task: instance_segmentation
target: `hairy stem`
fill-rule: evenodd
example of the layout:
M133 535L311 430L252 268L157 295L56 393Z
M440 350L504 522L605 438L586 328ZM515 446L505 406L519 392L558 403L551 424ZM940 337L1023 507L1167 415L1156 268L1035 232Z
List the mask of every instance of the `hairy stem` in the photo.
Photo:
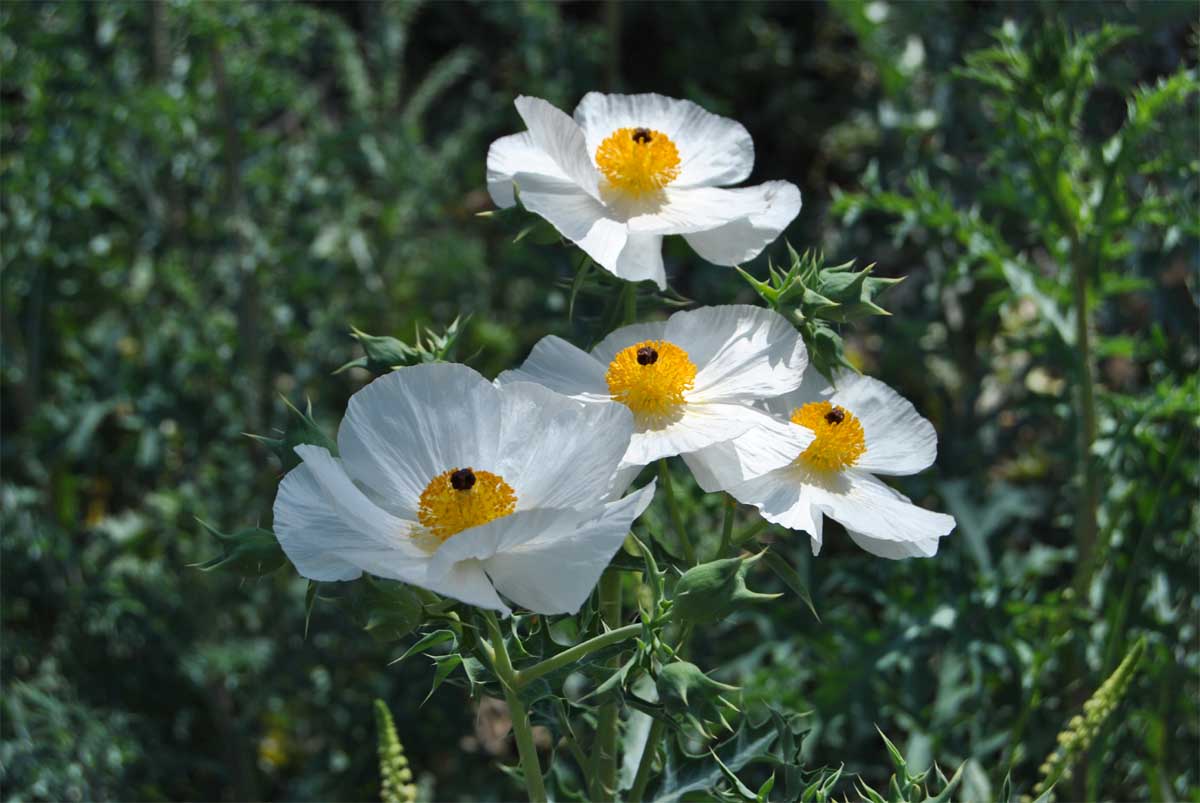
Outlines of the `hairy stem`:
M545 803L548 798L544 787L543 778L527 711L518 694L515 682L515 673L498 624L492 611L483 611L484 617L488 627L492 648L489 652L495 670L504 690L529 800L533 803Z
M697 565L695 551L684 525L673 490L671 477L666 458L660 458L659 463L659 471L660 481L663 486L672 525L682 546L686 561L691 565Z

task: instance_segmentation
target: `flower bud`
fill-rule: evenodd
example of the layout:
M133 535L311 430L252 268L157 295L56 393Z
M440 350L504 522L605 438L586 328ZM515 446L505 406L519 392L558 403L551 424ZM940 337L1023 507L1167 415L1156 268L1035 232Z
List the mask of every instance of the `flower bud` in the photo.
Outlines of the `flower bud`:
M694 567L686 572L675 586L672 614L681 622L694 623L706 623L721 619L745 604L779 598L782 594L765 594L752 591L745 586L745 575L748 567L760 558L763 553L747 558L737 557L714 561Z

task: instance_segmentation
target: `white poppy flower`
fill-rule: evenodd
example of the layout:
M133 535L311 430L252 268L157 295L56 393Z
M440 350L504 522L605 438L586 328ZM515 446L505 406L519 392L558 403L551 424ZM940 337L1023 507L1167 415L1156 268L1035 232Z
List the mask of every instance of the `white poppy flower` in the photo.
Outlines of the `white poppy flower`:
M727 490L736 500L756 506L767 521L810 533L814 556L821 548L823 516L827 515L844 525L851 539L868 552L885 558L930 557L937 553L939 539L954 530L954 517L915 506L909 499L876 478L873 474L904 475L920 472L936 460L936 434L931 424L916 412L912 404L882 382L847 371L836 376L836 390L815 371L810 371L797 391L766 401L769 411L789 418L794 429L814 432L815 438L790 464L747 481L735 467L741 452L755 452L774 437L769 431L753 431L732 442L711 447L686 458L701 487L706 491Z
M553 335L540 340L520 368L502 373L496 382L530 381L540 383L558 392L605 407L627 408L634 413L635 431L623 460L626 468L642 466L663 457L686 454L736 437L759 427L775 434L774 439L761 439L738 455L730 469L747 479L788 463L812 440L812 433L787 425L751 405L798 388L808 361L805 345L795 328L777 312L746 305L727 305L677 312L664 322L634 324L614 331L588 353Z
M654 483L621 499L613 480L633 429L632 417L624 408L585 405L530 382L497 387L464 365L432 364L401 369L380 378L353 395L338 434L339 459L320 446L304 445L295 448L303 461L282 480L274 507L274 530L285 552L302 576L321 581L351 580L364 572L417 585L476 606L510 613L498 593L520 606L539 613L574 613L580 608L635 520L652 500Z
M606 270L628 281L654 280L661 289L667 286L661 253L663 235L681 234L701 257L714 264L730 266L750 260L772 242L797 215L801 206L800 191L788 181L771 181L757 186L728 189L720 188L747 179L755 160L752 140L742 124L710 113L693 103L653 94L609 95L592 92L583 97L572 118L543 99L521 96L514 103L528 130L493 141L487 156L487 185L494 202L503 209L514 205L517 195L526 208L544 218Z

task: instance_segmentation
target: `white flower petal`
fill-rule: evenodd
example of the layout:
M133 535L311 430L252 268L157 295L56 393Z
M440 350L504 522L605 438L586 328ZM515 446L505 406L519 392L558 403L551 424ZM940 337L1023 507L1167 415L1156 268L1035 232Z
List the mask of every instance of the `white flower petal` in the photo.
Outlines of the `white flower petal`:
M661 340L665 338L666 328L666 321L657 321L629 325L616 329L597 344L590 352L593 358L599 362L605 372L617 353L630 346L649 340ZM607 393L607 382L604 389Z
M688 395L688 401L755 401L789 392L800 385L809 359L800 333L782 315L764 308L745 305L722 305L675 313L668 321L665 338L686 350L698 370L694 386Z
M631 232L666 235L704 232L724 227L736 221L768 213L770 209L762 193L751 192L760 188L728 189L713 187L679 188L668 186L659 197L634 202L615 197L610 204L614 215L624 219Z
M953 517L916 506L885 484L866 473L853 469L841 473L837 485L830 484L823 487L813 487L813 503L850 530L878 540L897 542L922 543L945 536L955 528L955 521Z
M628 241L627 225L609 217L609 209L571 181L554 178L534 173L519 173L514 178L522 206L549 221L561 235L575 243L600 266L614 275L618 275L621 255Z
M604 507L585 520L563 521L563 530L548 529L535 538L507 551L501 552L484 561L485 568L498 590L508 598L524 608L543 614L576 613L591 593L601 574L623 542L633 521L644 511L653 497L656 484L652 482L646 487Z
M487 188L495 204L503 209L515 204L513 177L519 173L534 173L563 180L570 180L548 154L536 146L529 130L497 139L490 145L487 156Z
M623 462L628 465L645 465L658 459L693 452L708 446L738 437L761 422L761 413L745 405L724 403L707 403L703 404L684 404L677 418L667 424L650 424L637 421L635 432Z
M421 587L477 607L497 610L507 617L512 611L499 597L483 570L482 564L476 560L466 560L445 568L435 573L429 558L418 564L398 567L388 553L363 551L350 556L364 571L380 577L397 580Z
M765 413L756 412L761 422L742 435L729 441L713 445L683 456L701 488L707 493L729 489L739 484L789 465L808 447L814 437L811 431Z
M755 257L781 234L798 214L801 207L801 197L798 188L786 181L770 181L759 186L726 190L730 193L739 195L735 203L731 198L730 205L746 209L755 203L760 205L759 209L719 227L686 233L685 238L693 249L704 259L714 264L730 266L747 262Z
M600 176L591 159L583 132L571 117L543 99L521 95L515 101L516 108L528 128L533 144L547 155L572 182L593 198L599 198L598 187Z
M518 382L501 387L499 474L509 479L516 493L518 509L594 507L608 492L633 431L633 415L627 408L618 404L586 404L559 394L539 384Z
M353 395L338 434L338 449L350 476L373 491L372 497L404 519L415 519L420 494L432 478L449 469L464 467L494 470L499 429L499 391L472 369L459 364L428 364L404 368L380 377Z
M823 518L821 512L813 507L812 500L804 481L804 473L791 466L786 466L728 489L728 493L740 502L757 507L763 518L770 522L795 530L807 532L811 537L814 554L818 553L821 545Z
M814 366L810 365L805 371L800 386L794 390L781 395L765 399L763 403L766 408L775 415L788 419L796 409L808 403L828 400L834 391L827 380Z
M627 241L618 258L615 273L619 278L634 282L646 280L654 281L661 291L666 289L666 278L662 255L662 235L636 233L630 232L627 237Z
M546 336L536 343L529 355L519 368L502 372L496 379L496 383L502 386L512 382L535 382L561 394L588 401L608 401L610 396L605 376L606 367L589 354L557 336Z
M852 530L846 530L849 537L859 546L866 551L877 556L894 560L912 557L931 557L937 554L939 539L935 538L924 541L915 541L911 542L877 539Z
M302 576L317 581L352 580L362 573L357 566L339 556L339 552L350 549L379 549L379 543L350 526L340 517L326 498L323 490L308 466L302 463L287 474L280 484L274 505L274 532L286 555Z
M932 424L918 413L911 403L884 383L873 378L846 371L835 377L836 389L831 398L832 402L844 407L858 417L863 426L867 452L855 463L856 468L869 472L893 475L903 475L917 473L932 465L936 458L937 436Z
M680 174L672 185L683 187L735 184L748 177L753 167L754 151L750 135L740 123L708 112L691 101L674 99L655 94L623 95L591 92L584 96L574 113L575 119L584 130L589 155L594 155L601 142L616 130L625 127L644 127L660 131L674 142L680 153Z
M334 458L326 448L305 444L295 447L295 452L303 460L312 481L310 487L318 487L325 501L346 527L371 540L378 547L396 550L398 559L421 556L421 551L410 540L411 521L394 516L378 506L357 487L347 472L345 463Z

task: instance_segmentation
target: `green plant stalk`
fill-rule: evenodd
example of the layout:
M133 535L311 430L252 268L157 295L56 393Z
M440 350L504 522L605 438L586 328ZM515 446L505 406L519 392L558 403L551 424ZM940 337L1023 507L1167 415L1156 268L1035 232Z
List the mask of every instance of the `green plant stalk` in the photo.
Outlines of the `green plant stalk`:
M684 551L686 561L693 566L697 564L695 552L683 522L673 490L671 477L666 458L659 458L659 476L667 501L669 515L674 529Z
M544 803L548 800L544 785L540 764L533 738L528 714L517 692L515 673L498 624L493 613L485 610L483 614L489 631L492 649L489 653L495 670L504 690L529 800L533 803Z
M613 644L619 643L637 636L642 630L642 625L638 623L629 625L601 634L561 652L532 666L516 672L515 685L520 688L545 675L576 662L591 653Z
M615 799L617 788L617 762L619 719L619 705L615 700L601 706L598 716L591 763L594 770L590 785L592 800L604 800ZM620 623L622 606L621 591L621 574L610 568L602 575L599 589L601 618L615 633ZM611 669L618 670L621 665L620 655L614 655L610 662Z

